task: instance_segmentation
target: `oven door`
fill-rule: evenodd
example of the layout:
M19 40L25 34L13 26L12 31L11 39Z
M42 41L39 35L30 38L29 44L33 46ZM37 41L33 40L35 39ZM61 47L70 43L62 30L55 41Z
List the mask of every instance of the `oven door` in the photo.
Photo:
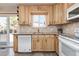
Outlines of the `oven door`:
M79 47L78 49L79 45L75 43L64 37L59 37L59 55L62 56L78 56L79 54Z

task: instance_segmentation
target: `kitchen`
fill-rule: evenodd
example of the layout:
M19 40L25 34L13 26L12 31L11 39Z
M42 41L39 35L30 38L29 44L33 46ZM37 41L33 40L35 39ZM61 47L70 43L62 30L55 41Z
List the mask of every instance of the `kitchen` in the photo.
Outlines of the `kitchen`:
M79 17L78 13L79 11L78 12L79 6L79 4L75 3L61 3L45 4L28 4L24 3L26 4L19 4L15 5L17 6L17 15L18 25L16 30L13 34L13 51L16 57L16 55L21 55L23 56L24 55L26 56L30 54L32 57L34 53L35 55L33 56L47 56L45 55L50 56L79 56L79 47L78 49L79 40L78 42L79 36L79 19L78 21ZM69 52L71 53L68 53Z

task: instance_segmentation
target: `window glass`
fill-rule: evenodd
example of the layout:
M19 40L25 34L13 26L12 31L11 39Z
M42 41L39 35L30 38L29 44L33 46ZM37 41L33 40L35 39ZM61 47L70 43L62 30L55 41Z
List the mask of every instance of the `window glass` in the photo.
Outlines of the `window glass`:
M44 15L32 15L33 27L46 27L46 16Z

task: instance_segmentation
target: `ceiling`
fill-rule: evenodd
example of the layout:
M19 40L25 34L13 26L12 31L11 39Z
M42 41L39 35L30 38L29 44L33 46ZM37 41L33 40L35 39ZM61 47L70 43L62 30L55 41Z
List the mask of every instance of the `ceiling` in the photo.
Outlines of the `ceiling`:
M17 6L20 4L14 3L0 3L0 15L1 15L5 14L3 15L8 14L10 15L11 14L17 14ZM28 4L24 3L24 5L45 5L47 3L37 3L39 4L35 3L26 3ZM47 4L52 4L50 3L49 3ZM55 4L55 3L54 2L54 4Z
M1 15L3 13L17 13L17 6L18 4L7 3L1 4L0 2L0 11Z

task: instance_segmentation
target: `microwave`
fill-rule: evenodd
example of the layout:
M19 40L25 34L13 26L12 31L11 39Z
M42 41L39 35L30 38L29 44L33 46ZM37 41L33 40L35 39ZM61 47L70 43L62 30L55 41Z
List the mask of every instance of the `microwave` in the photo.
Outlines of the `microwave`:
M70 7L67 9L67 20L70 20L79 21L79 3L75 3L77 4L74 4Z

